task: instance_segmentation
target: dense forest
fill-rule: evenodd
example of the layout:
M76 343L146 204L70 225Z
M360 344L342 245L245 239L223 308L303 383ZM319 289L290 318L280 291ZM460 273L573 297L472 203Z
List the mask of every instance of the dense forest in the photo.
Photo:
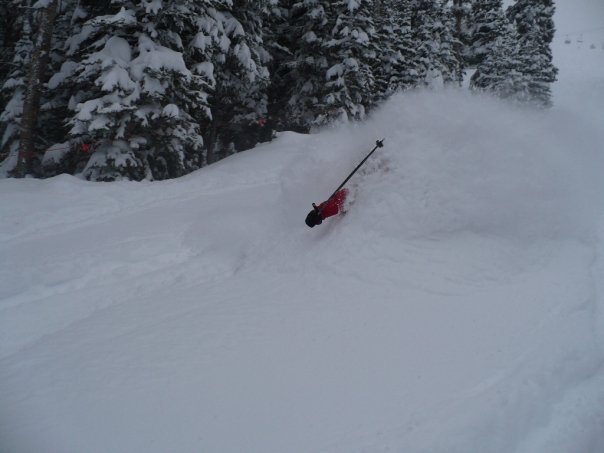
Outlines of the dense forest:
M63 173L76 174L93 181L156 180L178 177L273 138L278 131L291 130L305 133L336 122L362 119L394 93L424 87L460 86L468 76L470 90L489 93L513 102L544 108L551 105L551 84L557 79L550 46L554 33L554 0L517 0L506 9L501 0L118 0L103 2L86 0L1 0L0 13L0 175L14 177L48 177Z

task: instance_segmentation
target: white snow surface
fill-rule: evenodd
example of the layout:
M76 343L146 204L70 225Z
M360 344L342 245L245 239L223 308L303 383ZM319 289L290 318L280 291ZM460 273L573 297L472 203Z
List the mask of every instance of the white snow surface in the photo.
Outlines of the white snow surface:
M554 86L556 108L546 112L524 111L495 100L455 91L422 92L393 98L364 124L341 126L308 136L285 132L274 142L237 155L178 180L149 183L89 183L73 177L0 181L0 451L10 453L296 452L599 453L604 451L604 240L602 157L604 106L604 50L565 44L558 38L555 49L561 80ZM349 183L351 194L346 213L310 230L303 223L311 203L324 200L382 136L386 144Z

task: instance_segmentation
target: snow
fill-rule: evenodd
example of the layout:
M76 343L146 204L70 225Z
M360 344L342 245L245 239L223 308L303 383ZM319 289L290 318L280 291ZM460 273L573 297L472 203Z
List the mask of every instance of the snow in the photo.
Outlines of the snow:
M344 65L340 64L336 64L327 70L326 75L326 80L329 80L336 76L339 78L343 75L344 71Z
M256 65L252 57L251 51L247 45L243 41L243 43L234 45L233 52L242 66L247 69L251 73L247 76L252 83L255 78L255 73Z
M360 7L361 0L348 0L348 9L351 13L353 12Z
M204 34L200 32L201 33L198 33L193 41L192 46L201 50L204 51L210 46L211 46L213 42L213 38L211 36L207 36Z
M310 43L316 42L318 39L317 35L312 31L309 31L303 35L302 38L305 42Z
M68 154L71 149L69 142L64 142L66 143L61 143L53 145L46 150L44 154L43 161L45 164L49 164L62 161L63 157Z
M8 78L4 83L2 87L4 89L8 90L23 85L23 80L21 79Z
M59 72L55 73L50 79L48 83L48 88L52 90L56 89L60 85L69 77L73 74L78 67L78 64L72 61L68 61L63 63Z
M24 97L25 95L24 90L18 90L13 97L9 99L4 110L1 115L3 120L11 118L19 117L23 111ZM3 139L2 143L6 142ZM5 131L5 135L6 133L9 131Z
M84 121L91 120L93 117L93 113L103 108L103 101L100 99L93 99L87 101L83 103L78 104L78 110L77 119Z
M164 107L162 111L162 115L168 117L178 117L180 114L178 106L174 104L169 104Z
M210 82L210 83L214 84L215 83L214 72L214 65L210 62L205 62L195 65L195 72L198 74L204 75Z
M104 73L100 81L102 81L102 90L111 93L118 89L124 90L126 92L132 92L136 88L136 84L132 80L127 70L118 66L113 66L110 70Z
M426 91L394 98L362 124L337 126L309 136L286 132L273 141L177 180L149 183L91 183L66 175L44 180L0 180L0 450L13 453L46 452L378 452L584 453L604 451L604 227L601 143L604 139L604 50L566 45L559 35L554 50L560 73L552 111L532 112L463 91ZM386 142L351 181L347 213L311 230L303 224L311 202L323 201L380 138ZM179 69L180 59L154 48L157 68Z
M115 36L109 38L102 51L104 58L102 58L104 67L110 66L116 63L123 67L129 64L132 59L132 50L128 42L123 38Z
M95 19L95 22L101 22L109 24L114 24L131 25L136 23L136 18L135 13L131 10L126 10L123 6L118 13L114 15L101 16Z
M132 60L132 65L131 72L137 80L143 79L144 69L149 68L159 71L163 69L180 73L186 75L190 75L182 56L181 52L176 52L168 48L156 44L146 36L142 35L139 39L139 54L136 58Z
M162 8L162 1L160 0L151 0L149 1L144 1L145 8L147 13L151 12L154 14L158 14L158 13Z

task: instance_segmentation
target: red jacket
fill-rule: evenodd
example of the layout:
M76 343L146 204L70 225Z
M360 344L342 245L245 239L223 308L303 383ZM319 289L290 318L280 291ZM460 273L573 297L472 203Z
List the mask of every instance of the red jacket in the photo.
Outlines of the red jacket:
M339 213L343 209L346 198L348 194L348 190L346 188L342 188L330 199L322 203L318 206L322 219L326 219Z

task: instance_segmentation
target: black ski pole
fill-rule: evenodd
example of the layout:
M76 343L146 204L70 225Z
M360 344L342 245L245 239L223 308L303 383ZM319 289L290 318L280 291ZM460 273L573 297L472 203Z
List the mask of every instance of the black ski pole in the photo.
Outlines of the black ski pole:
M311 228L322 223L322 211L337 194L342 188L359 169L375 151L379 148L383 147L383 143L384 139L376 141L376 145L369 153L357 166L339 186L327 200L322 204L323 208L319 208L315 203L312 203L313 209L309 213L306 218L305 223Z
M383 143L384 139L376 141L376 145L362 161L358 165L348 176L325 202L324 205L327 205L328 203L338 192L350 179L361 167L368 159L377 149L383 147ZM321 211L315 203L311 203L316 212L320 215Z

